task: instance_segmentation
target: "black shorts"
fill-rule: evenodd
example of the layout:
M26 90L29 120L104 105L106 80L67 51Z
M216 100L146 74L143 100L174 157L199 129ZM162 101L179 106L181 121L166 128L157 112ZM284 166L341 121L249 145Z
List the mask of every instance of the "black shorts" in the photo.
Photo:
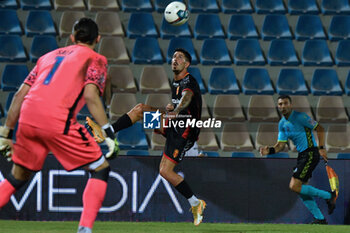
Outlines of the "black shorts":
M297 163L297 164L294 168L293 173L293 177L298 179L302 181L302 182L306 182L312 177L312 173L313 171L316 167L319 162L320 158L320 155L317 147L312 147L298 154Z
M166 141L164 150L163 155L164 156L168 159L177 164L177 163L181 162L187 150L188 151L194 145L195 141L183 138L181 134L177 133L175 129L174 128L170 128L165 131Z

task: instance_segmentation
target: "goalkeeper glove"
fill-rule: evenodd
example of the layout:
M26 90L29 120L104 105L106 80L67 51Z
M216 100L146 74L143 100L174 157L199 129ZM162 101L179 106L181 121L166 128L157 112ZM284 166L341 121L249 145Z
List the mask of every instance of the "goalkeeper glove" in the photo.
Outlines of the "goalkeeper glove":
M118 156L119 151L120 151L118 142L115 136L114 131L112 126L109 123L101 127L104 131L105 135L105 141L107 145L109 150L107 154L104 156L108 159L113 159Z
M12 143L13 130L3 126L0 126L0 154L5 157L8 161L11 161L12 151L13 144Z

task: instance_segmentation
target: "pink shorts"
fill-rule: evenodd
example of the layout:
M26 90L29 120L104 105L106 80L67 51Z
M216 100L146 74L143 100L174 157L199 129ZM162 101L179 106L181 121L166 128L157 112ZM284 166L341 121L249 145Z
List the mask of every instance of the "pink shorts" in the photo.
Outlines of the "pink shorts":
M25 124L19 123L16 135L16 142L14 146L13 162L33 171L37 171L41 170L47 155L51 151L64 168L69 171L91 163L99 159L102 155L101 149L89 133L85 127L77 123L72 125L67 135L38 128Z

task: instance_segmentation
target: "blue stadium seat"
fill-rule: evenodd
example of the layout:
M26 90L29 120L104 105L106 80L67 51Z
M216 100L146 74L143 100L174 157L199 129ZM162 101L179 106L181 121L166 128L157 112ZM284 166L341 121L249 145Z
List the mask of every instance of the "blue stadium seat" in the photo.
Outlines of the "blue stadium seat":
M335 58L335 62L337 66L350 66L350 55L349 53L350 49L350 40L341 40L343 41L339 41L336 51Z
M333 61L328 48L327 42L324 40L307 40L304 44L303 50L302 53L302 64L306 66L331 66L333 65Z
M268 158L278 158L276 159L281 158L289 158L289 154L286 152L278 152L280 153L270 154L265 157Z
M300 15L297 22L295 32L295 36L297 40L301 41L311 39L327 39L327 38L323 29L322 23L320 17L317 15Z
M350 96L350 70L349 72L346 79L344 87L346 95Z
M311 86L311 93L318 96L321 95L332 95L341 96L343 93L343 91L340 84L336 70L332 69L315 69L312 77Z
M155 10L160 13L164 13L166 6L170 3L174 1L175 0L155 0L154 3ZM178 0L176 1L185 2L182 0Z
M163 64L164 60L157 40L158 39L150 37L142 38L141 37L136 39L132 53L132 60L134 64Z
M188 0L188 8L191 13L219 13L219 8L216 0Z
M50 12L48 11L30 11L27 17L25 28L25 32L27 37L31 37L35 35L49 35L56 36L56 31L52 17Z
M0 9L0 34L11 34L22 35L22 31L21 26L19 20L17 16L16 10L10 9Z
M256 0L255 9L256 13L261 14L285 14L286 12L286 10L283 3L283 0Z
M200 90L201 92L201 94L205 94L207 91L203 80L201 75L200 70L198 67L190 66L189 68L188 66L188 71L196 80L199 85Z
M50 0L21 0L20 3L22 9L25 10L51 10L52 8L52 6Z
M133 150L131 149L140 150L147 150L148 148L148 143L146 137L146 135L144 131L142 123L138 122L137 121L134 125L128 128L122 130L118 132L117 137L117 141L118 139L120 149L125 150Z
M272 95L274 94L274 90L267 70L263 68L247 68L244 75L242 86L242 92L247 95Z
M133 13L131 13L128 24L126 32L126 34L128 38L147 37L158 37L158 33L151 13L137 12Z
M223 39L225 38L225 34L222 27L219 16L218 14L198 14L196 20L194 30L194 37L199 40L203 39L214 38L219 38Z
M262 52L259 42L257 39L239 39L237 42L234 53L234 61L236 65L265 65L265 59Z
M255 24L251 15L245 14L233 14L230 19L228 27L228 32L227 30L228 38L231 40L241 39L252 38L258 39L259 37L258 33L257 32Z
M308 95L309 93L302 71L299 69L294 69L284 68L286 69L281 69L279 73L276 85L276 92L280 95Z
M228 14L237 13L241 13L248 14L253 13L253 10L250 0L234 0L236 1L228 0L222 0L222 5L221 3L222 11L223 13Z
M2 74L1 81L1 87L2 91L17 91L20 86L29 73L28 69L26 65L7 64L4 69Z
M0 1L0 9L17 9L18 7L17 0L4 0Z
M22 43L21 37L17 35L0 35L0 62L25 62L27 61L27 57Z
M270 15L266 15L263 22L261 34L263 40L282 39L293 39L287 19L288 18L284 15L276 14L272 14Z
M335 41L342 40L350 39L350 16L333 15L328 31L328 36L331 41Z
M240 94L240 89L233 69L231 68L217 67L213 67L209 77L208 86L208 90L210 94Z
M170 39L176 37L182 37L191 38L192 36L189 26L187 22L185 24L178 26L174 26L170 24L163 18L162 21L160 32L160 37L163 39Z
M55 37L53 36L34 36L31 47L29 55L31 62L35 62L43 55L49 52L58 48L58 45Z
M318 14L319 12L319 10L317 6L316 0L289 0L288 3L288 10L289 14L293 15L306 14Z
M214 151L204 151L202 152L205 156L212 157L220 157L219 153Z
M350 159L350 153L338 153L337 155L337 159Z
M253 152L232 152L232 153L231 157L234 158L254 158L255 156Z
M149 156L149 154L148 150L128 150L126 153L127 156Z
M133 12L137 11L148 12L152 12L153 10L152 4L151 4L150 0L122 0L121 3L121 7L122 11L127 12Z
M198 64L199 61L196 54L192 41L190 38L172 38L169 43L169 44L167 52L167 62L170 64L175 49L180 48L182 48L189 52L192 58L192 63L190 64L194 65Z
M296 54L292 40L284 39L275 39L277 40L272 40L270 44L267 58L268 62L268 64L272 65L285 66L298 66L299 64L300 63Z
M232 62L226 43L224 39L207 39L203 42L201 50L200 57L201 64L206 65L230 65L233 63Z
M349 0L322 0L321 5L321 12L326 15L346 14L349 14L350 12Z

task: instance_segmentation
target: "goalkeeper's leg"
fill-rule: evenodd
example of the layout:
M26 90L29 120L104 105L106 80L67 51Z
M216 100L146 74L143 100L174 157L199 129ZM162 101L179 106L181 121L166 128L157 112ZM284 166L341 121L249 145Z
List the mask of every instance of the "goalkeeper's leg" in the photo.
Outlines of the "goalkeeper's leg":
M88 181L83 194L83 211L81 215L78 232L91 232L94 223L99 210L101 208L103 200L104 200L107 187L107 183L110 169L109 164L105 159L103 164L98 167L93 171L91 171L91 177Z
M19 189L29 180L31 173L31 171L23 167L16 164L13 164L12 170L11 172L6 179L3 180L0 184L0 194L1 192L0 199L0 208L1 208L8 203L12 194L13 194Z

